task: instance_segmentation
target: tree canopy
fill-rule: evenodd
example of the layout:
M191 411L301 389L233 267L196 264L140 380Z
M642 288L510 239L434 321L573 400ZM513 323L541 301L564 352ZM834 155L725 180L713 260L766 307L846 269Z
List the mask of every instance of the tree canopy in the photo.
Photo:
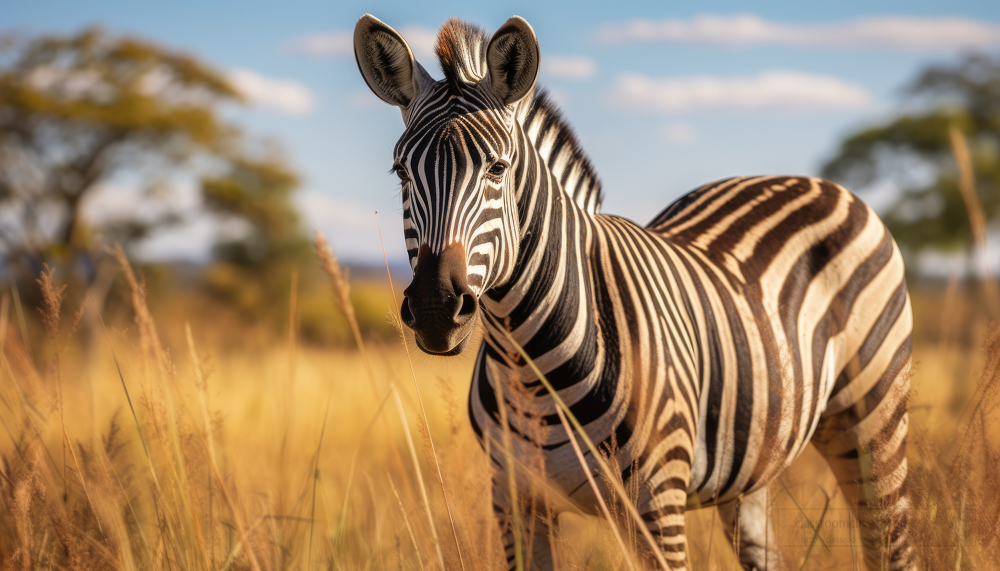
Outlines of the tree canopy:
M971 247L973 242L968 213L959 186L959 176L949 136L950 126L959 129L968 140L976 182L976 191L987 223L1000 220L1000 67L1000 59L981 54L967 55L955 64L930 66L905 88L907 110L888 122L862 129L846 138L833 158L823 167L822 175L857 189L890 183L899 189L899 195L883 215L883 219L900 245L912 251L932 250L954 250Z
M222 73L194 57L132 37L114 37L95 27L73 35L6 39L0 43L0 253L10 266L20 264L34 274L41 262L70 264L89 259L107 245L120 241L126 249L158 228L178 223L195 213L179 207L167 190L180 179L194 180L200 196L194 209L241 221L242 235L228 237L224 250L273 251L276 243L305 242L290 199L299 179L276 153L248 153L249 142L239 128L222 117L223 106L240 104L244 99ZM86 217L85 203L102 185L119 184L150 199L150 203L115 216Z

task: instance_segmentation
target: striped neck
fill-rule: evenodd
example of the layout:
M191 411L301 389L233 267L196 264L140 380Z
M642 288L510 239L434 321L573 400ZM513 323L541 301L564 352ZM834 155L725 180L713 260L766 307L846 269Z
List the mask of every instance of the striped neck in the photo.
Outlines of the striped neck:
M599 183L585 188L597 190L592 194L581 193L586 199L579 201L564 188L561 176L549 165L565 151L553 147L552 141L557 138L540 130L531 138L528 126L519 121L515 128L518 153L515 175L519 185L516 192L520 229L519 253L512 277L501 287L490 290L482 298L486 330L486 353L493 368L485 372L495 379L497 373L507 378L517 378L528 388L538 387L538 393L545 394L537 377L526 364L501 328L512 336L557 390L574 385L584 392L598 380L604 348L593 316L594 306L590 245L596 207L599 203Z

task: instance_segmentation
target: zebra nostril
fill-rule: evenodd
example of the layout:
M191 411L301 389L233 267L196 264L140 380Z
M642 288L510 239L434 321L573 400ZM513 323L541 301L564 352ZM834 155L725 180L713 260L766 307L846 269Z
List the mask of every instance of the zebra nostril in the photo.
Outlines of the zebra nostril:
M404 324L409 328L413 329L415 325L415 318L412 313L409 304L409 298L405 296L401 305L400 316Z
M455 321L461 323L465 322L470 318L475 315L478 305L475 295L466 293L461 296L461 304L455 316Z

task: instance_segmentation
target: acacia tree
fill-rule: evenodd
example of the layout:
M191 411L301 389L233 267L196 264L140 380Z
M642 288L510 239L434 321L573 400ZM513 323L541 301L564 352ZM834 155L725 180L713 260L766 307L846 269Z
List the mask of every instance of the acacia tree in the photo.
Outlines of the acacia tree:
M221 73L196 58L131 37L113 37L93 27L71 36L49 36L30 39L8 38L0 44L0 252L7 268L20 267L25 275L37 274L41 262L87 269L105 246L119 241L126 249L158 228L181 221L195 212L181 210L162 190L182 178L202 181L200 209L247 221L243 241L269 243L278 226L290 235L300 233L296 216L288 201L297 181L291 170L272 155L263 160L244 151L249 145L238 128L220 118L221 107L243 102L240 94ZM116 217L85 217L86 200L102 187L116 182L155 199ZM277 172L284 173L286 185L261 184ZM262 200L269 203L268 217L261 217L256 204Z
M987 224L1000 220L1000 68L1000 59L980 54L966 56L955 64L927 67L905 90L910 110L885 123L863 129L845 139L835 155L823 168L823 175L859 189L889 182L901 191L883 217L900 246L912 252L924 250L971 250L973 242L968 213L959 185L959 174L949 136L950 127L957 127L968 140L976 182L976 191Z
M236 222L242 229L236 236L218 241L212 251L216 262L206 272L204 281L210 292L225 299L247 316L259 315L263 305L273 304L275 299L287 296L289 273L313 260L312 246L304 237L298 215L290 200L300 180L280 159L280 154L272 149L258 153L256 158L243 157L230 161L225 171L204 180L202 186L206 206L221 219Z

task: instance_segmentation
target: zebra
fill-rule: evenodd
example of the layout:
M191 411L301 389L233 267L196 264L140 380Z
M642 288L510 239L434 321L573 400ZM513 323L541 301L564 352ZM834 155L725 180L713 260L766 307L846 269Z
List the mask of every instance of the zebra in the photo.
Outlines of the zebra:
M662 568L683 569L688 567L684 514L687 508L716 505L730 538L738 531L740 564L749 569L783 569L767 504L767 488L810 443L827 459L860 524L865 562L871 568L912 569L917 558L907 539L909 503L905 454L912 318L900 252L887 229L867 205L836 183L804 176L737 177L705 185L676 200L644 228L627 219L601 213L602 189L595 170L553 100L536 83L541 54L535 32L524 19L514 16L492 34L453 18L440 28L435 51L445 77L435 81L416 60L402 35L368 14L355 26L354 47L359 70L373 93L401 110L405 130L393 149L393 171L401 181L404 238L413 274L399 312L422 352L453 356L466 350L478 320L484 327L467 401L470 422L493 464L493 503L508 567L551 568L556 501L512 499L512 492L530 487L525 466L543 471L546 483L589 514L609 484L587 485L600 463L591 453L576 454L556 403L530 365L541 372L633 493L632 503L657 547L643 554Z

